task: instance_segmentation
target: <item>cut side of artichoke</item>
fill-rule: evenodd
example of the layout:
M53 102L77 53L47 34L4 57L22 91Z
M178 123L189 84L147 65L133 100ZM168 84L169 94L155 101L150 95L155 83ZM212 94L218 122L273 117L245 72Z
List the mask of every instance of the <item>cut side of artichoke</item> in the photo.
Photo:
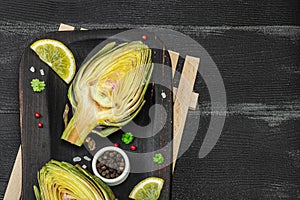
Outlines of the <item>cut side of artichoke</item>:
M73 108L74 114L63 133L61 138L73 144L81 146L87 135L98 125L104 126L109 129L97 132L100 136L105 137L116 131L129 122L138 114L145 102L144 98L151 76L153 68L153 64L151 58L151 49L146 45L139 41L134 41L129 43L125 43L115 46L115 43L109 43L82 66L76 75L68 91L68 97Z
M52 160L42 167L42 168L38 173L38 182L39 188L36 186L34 186L34 192L37 200L71 200L75 199L78 200L82 199L105 200L113 200L116 198L110 188L97 177L92 175L78 165L74 166L69 163Z

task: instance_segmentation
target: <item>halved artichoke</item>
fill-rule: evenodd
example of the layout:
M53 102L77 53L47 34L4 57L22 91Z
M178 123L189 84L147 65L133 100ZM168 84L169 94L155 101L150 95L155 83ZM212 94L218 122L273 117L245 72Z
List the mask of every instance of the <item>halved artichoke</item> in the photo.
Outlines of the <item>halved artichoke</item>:
M63 133L61 138L79 146L81 146L87 135L98 125L106 127L102 131L97 132L100 136L105 137L119 129L135 117L141 109L145 102L144 97L153 69L153 64L151 58L151 49L146 45L139 41L134 41L129 43L124 43L117 46L114 42L108 44L81 67L70 86L68 93L68 97L73 107L74 114Z
M102 180L83 169L78 165L74 166L69 163L52 160L45 164L42 168L38 173L38 180L39 188L36 186L34 186L34 192L37 200L79 200L83 199L104 200L115 200L115 196L109 187L102 182Z

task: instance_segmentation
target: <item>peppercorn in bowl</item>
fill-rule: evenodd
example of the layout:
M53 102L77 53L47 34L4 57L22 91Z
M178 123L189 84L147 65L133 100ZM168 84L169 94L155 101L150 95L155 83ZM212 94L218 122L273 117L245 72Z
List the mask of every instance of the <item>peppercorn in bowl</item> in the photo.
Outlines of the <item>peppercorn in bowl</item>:
M124 180L125 181L129 174L130 170L130 165L128 157L125 152L121 149L117 147L108 146L101 149L95 154L92 163L92 169L95 175L100 178L107 184L110 186L120 185Z

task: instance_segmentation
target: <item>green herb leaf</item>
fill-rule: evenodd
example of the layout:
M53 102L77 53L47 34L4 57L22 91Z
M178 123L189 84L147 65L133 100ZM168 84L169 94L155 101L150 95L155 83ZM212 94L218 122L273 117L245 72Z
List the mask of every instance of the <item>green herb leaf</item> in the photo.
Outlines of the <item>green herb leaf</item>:
M134 137L130 132L125 132L127 133L122 134L122 139L121 139L123 143L128 144L129 144L133 141Z
M31 84L31 86L34 92L40 92L44 90L46 85L45 82L38 79L32 79Z
M153 158L153 160L155 163L162 164L164 161L164 156L160 153L156 154L155 154Z

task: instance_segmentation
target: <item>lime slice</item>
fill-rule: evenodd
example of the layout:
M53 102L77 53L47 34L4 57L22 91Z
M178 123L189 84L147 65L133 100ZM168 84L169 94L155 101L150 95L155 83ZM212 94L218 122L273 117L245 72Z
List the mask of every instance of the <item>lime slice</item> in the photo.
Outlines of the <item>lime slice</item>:
M129 198L137 200L156 200L159 198L164 182L164 180L160 178L154 177L150 177L143 180L136 185L131 192L129 196Z
M70 83L73 78L75 74L76 69L76 65L74 57L71 51L64 44L59 41L50 39L42 39L33 43L30 47L39 57L39 58L53 69L66 83Z

